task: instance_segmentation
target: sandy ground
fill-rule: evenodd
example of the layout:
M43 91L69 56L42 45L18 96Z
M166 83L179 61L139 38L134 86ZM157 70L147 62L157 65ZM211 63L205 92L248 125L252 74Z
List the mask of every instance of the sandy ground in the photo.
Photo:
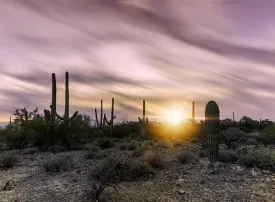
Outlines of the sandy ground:
M174 202L185 201L200 202L205 201L212 202L234 201L275 202L275 175L269 172L255 169L249 169L241 167L237 165L218 164L216 174L209 172L207 160L203 158L199 159L191 164L180 164L175 156L179 148L173 151L163 148L159 148L165 152L165 165L164 169L156 170L156 175L148 178L135 181L123 182L119 184L120 187L117 192L109 187L103 195L104 201L115 202L127 201L132 202ZM87 151L81 150L79 151L63 152L72 155L74 162L74 167L69 171L52 174L46 173L41 165L47 159L56 154L46 152L29 155L23 155L21 151L11 151L19 156L20 162L16 167L8 170L0 170L0 186L1 184L0 199L1 202L41 202L64 201L76 202L87 201L85 198L85 191L89 188L88 184L90 171L97 165L98 160L91 160L83 158ZM7 191L2 189L5 183L10 180L14 183L14 187ZM195 146L184 148L194 153L199 152ZM121 152L117 147L111 150Z

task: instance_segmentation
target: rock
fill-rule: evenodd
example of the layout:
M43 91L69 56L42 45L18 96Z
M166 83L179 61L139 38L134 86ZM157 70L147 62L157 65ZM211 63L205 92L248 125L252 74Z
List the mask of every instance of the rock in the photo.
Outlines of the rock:
M200 183L201 184L205 184L205 180L204 179L200 180L199 184Z
M237 172L238 173L242 172L244 169L240 166L237 165L233 167L233 170Z
M8 191L12 190L15 186L15 185L14 181L10 180L6 182L3 188L4 191Z
M257 174L255 170L253 168L252 170L251 168L250 173L252 176L257 176Z
M182 189L181 189L177 192L180 194L185 194L186 192Z

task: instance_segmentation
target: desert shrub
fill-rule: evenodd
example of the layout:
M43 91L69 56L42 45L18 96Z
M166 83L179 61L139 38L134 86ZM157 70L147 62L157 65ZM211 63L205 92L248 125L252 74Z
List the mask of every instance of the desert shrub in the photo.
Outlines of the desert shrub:
M219 152L218 161L225 163L234 163L238 160L238 156L236 152L237 151L231 150L227 150L228 149L224 150L220 150Z
M120 124L114 125L113 128L113 137L122 138L129 136L131 133L131 128L128 123L122 123Z
M233 128L231 127L224 131L222 131L221 136L221 142L223 142L227 147L228 148L236 148L241 145L246 144L246 142L249 138L248 134L242 131L237 128Z
M199 157L202 158L207 157L207 150L203 149L201 149L198 154Z
M118 187L118 184L121 178L120 176L123 175L120 173L124 173L121 171L124 170L125 164L125 160L116 156L110 156L110 157L101 161L99 165L93 170L90 177L91 181L91 188L89 192L89 196L92 201L97 201L101 198L100 197L104 191L107 187L111 187L115 188Z
M135 160L130 166L129 173L132 178L136 178L143 177L151 175L155 174L154 173L154 172L150 164L147 163L143 161L137 160Z
M57 142L60 142L68 148L74 148L80 144L81 139L85 137L87 138L90 132L91 126L89 125L90 119L87 115L78 115L73 119L67 122L57 119L53 121L49 122L44 115L39 114L37 109L32 112L29 112L25 109L19 109L14 113L15 117L14 123L8 125L5 129L0 131L0 135L4 134L5 140L10 148L14 148L19 149L36 146L40 148L46 148L53 145L57 144Z
M108 150L103 150L105 151L100 151L95 153L95 158L98 159L106 158L106 157L110 156L110 151Z
M53 153L58 153L63 152L68 150L67 147L61 144L56 144L58 145L53 145L48 147L48 151L52 152Z
M183 150L184 151L180 151L177 156L178 160L182 163L191 163L197 159L197 157L193 154L187 151Z
M1 143L0 141L0 151L4 151L9 149L9 148L6 142L2 141ZM1 133L0 135L1 137Z
M262 143L266 145L271 144L275 144L275 125L271 125L265 128L264 129L263 133L259 134L256 138L257 141Z
M154 168L160 168L160 169L164 167L164 157L160 152L149 150L148 150L142 155L142 159L149 164Z
M257 148L255 145L245 145L243 146L239 147L236 149L236 153L240 158L240 156L244 156L255 151Z
M141 126L139 122L129 122L128 125L129 123L131 133L134 134L139 134L141 130Z
M48 159L43 163L43 167L46 172L57 172L66 171L70 170L73 166L73 160L71 156L67 154L58 154Z
M89 148L89 149L85 155L85 159L92 159L96 158L97 153L101 150L100 149L99 147L93 147Z
M138 146L138 145L137 141L133 141L135 140L131 141L127 146L128 151L129 150L133 150L137 148Z
M109 139L105 138L98 138L97 141L97 143L101 149L105 149L110 148L114 146L113 142Z
M125 150L127 147L127 143L123 143L119 145L119 149L121 150Z
M27 148L34 145L36 137L39 135L36 131L33 130L28 128L22 127L15 125L11 125L1 130L0 135L1 136L3 137L5 142L6 142L8 148L13 149L22 149Z
M133 152L132 155L134 157L141 157L143 154L145 150L145 148L141 146L137 147L136 147Z
M237 153L239 156L239 158L238 163L239 163L248 167L253 167L255 166L260 168L267 169L274 171L275 171L275 151L274 151L271 149L261 147L259 148L249 146L251 147L243 147L238 150Z
M14 155L10 154L3 154L5 155L1 155L0 158L0 168L11 168L15 166L16 166L16 165L18 162L18 157Z
M26 155L31 155L39 152L40 150L38 148L34 147L32 148L28 148L23 151L23 154Z

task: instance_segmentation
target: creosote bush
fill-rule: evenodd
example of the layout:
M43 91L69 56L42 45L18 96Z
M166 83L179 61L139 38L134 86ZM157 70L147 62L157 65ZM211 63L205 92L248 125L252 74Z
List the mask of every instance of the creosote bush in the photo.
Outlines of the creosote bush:
M197 160L197 157L193 154L187 151L183 150L184 151L180 151L177 156L178 160L182 163L191 163Z
M43 167L46 172L50 172L52 173L57 172L66 171L70 170L73 166L73 160L71 156L67 154L58 154L51 157L51 158L46 160L43 164Z
M0 168L6 169L11 168L17 165L18 161L18 157L14 155L10 154L4 154L0 156Z
M253 167L255 166L263 169L267 169L273 171L275 171L275 152L274 150L262 147L245 146L238 148L237 151L236 151L239 157L238 163L239 163L248 167Z
M150 165L140 159L137 159L133 161L130 160L129 157L112 155L107 158L103 160L101 160L99 164L92 170L90 179L91 187L88 193L89 198L93 201L98 201L106 188L109 187L116 188L120 187L117 185L122 181L136 180L138 178L152 175L155 173Z
M160 152L156 151L148 150L147 151L146 150L142 156L142 158L146 163L150 164L153 168L157 168L161 169L164 168L164 163L165 165L164 158L164 154L163 156Z
M40 151L38 148L34 147L30 148L28 148L23 151L23 154L26 155L32 155L33 154L41 152Z
M226 149L224 150L220 150L218 158L218 161L225 163L234 163L238 160L238 156L236 152L237 151L231 150Z
M114 146L114 144L110 139L104 138L98 138L97 141L97 143L101 149L105 149L110 148Z

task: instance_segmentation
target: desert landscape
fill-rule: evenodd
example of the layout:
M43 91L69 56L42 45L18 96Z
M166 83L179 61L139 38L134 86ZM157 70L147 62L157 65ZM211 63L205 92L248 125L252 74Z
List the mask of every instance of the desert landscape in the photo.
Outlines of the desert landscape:
M273 122L268 120L257 121L245 116L238 121L233 118L220 120L220 110L218 104L214 101L209 101L205 108L205 120L195 121L195 102L192 103L192 117L182 122L178 121L176 116L171 116L171 122L151 122L146 116L146 103L144 99L142 115L137 122L124 120L115 123L115 99L112 98L111 117L108 121L101 99L101 110L95 109L95 125L89 116L80 114L76 111L70 118L69 113L69 72L65 73L65 113L62 117L56 113L56 97L57 91L55 73L52 74L52 102L49 110L44 109L44 114L40 114L37 108L29 113L26 108L16 110L9 124L0 131L1 142L0 173L0 181L2 185L0 195L2 201L148 201L274 201L275 179L275 153L273 148L275 143L275 126Z
M275 0L0 0L0 202L275 202L275 115L274 111L275 95L275 33L274 29Z

